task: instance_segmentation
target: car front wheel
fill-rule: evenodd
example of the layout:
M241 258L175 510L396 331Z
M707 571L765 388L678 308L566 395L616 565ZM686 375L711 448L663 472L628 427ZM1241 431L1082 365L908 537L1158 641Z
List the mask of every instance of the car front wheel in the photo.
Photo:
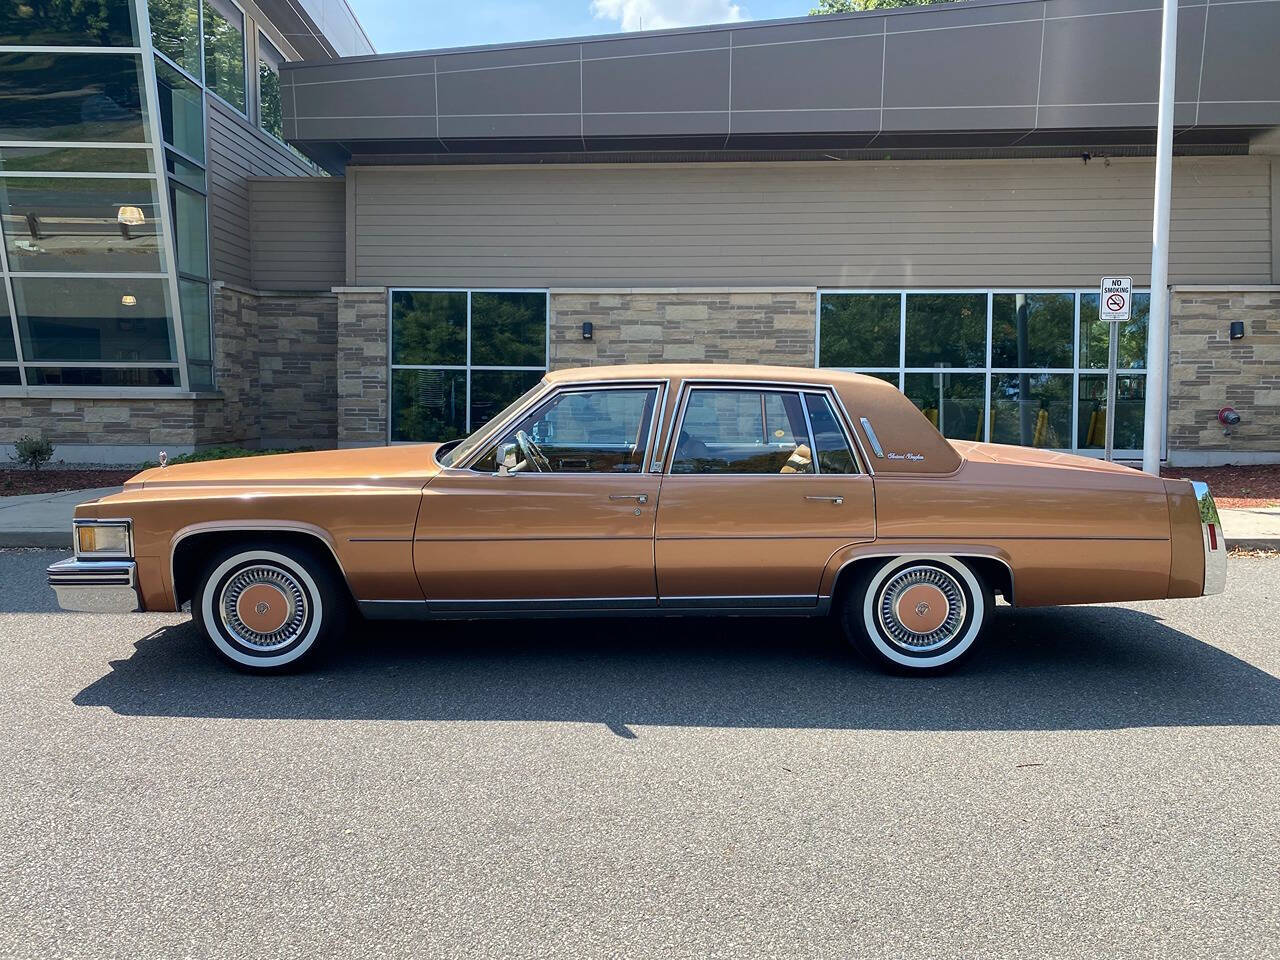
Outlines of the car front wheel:
M315 658L345 630L348 607L346 589L326 559L311 550L293 545L283 546L265 543L235 545L218 552L207 565L192 599L193 617L219 656L234 667L250 672L267 673L294 669Z
M859 571L849 590L844 592L840 614L844 633L856 650L873 663L890 672L915 675L938 673L953 667L972 650L989 619L994 604L991 589L970 566L958 558L935 556L905 556L868 564Z

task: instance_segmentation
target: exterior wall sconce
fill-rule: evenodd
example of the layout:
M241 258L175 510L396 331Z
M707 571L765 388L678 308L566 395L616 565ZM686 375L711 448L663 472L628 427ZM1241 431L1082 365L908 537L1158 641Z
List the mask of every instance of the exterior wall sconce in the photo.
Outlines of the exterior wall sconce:
M589 321L584 321L582 325L582 339L585 341L589 341L593 339L593 324Z
M121 298L121 305L131 307L137 305L137 299L135 295L129 294L124 294Z
M1236 340L1243 339L1245 334L1243 321L1231 321L1229 331L1229 336L1231 340Z
M118 209L117 219L120 224L127 226L141 226L145 224L145 217L141 209L136 206L123 206Z

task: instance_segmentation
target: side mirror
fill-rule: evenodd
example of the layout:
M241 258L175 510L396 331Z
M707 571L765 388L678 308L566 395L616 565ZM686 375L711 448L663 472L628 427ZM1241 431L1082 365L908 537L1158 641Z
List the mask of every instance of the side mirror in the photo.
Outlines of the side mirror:
M519 450L516 443L506 443L499 448L499 467L498 472L500 476L506 476L515 472L519 464Z

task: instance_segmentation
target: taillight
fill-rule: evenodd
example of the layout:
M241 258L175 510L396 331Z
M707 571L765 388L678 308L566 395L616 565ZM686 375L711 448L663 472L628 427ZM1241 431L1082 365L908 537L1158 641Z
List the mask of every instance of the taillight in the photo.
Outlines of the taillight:
M1216 524L1212 523L1207 524L1210 549L1212 551L1218 550L1217 539Z

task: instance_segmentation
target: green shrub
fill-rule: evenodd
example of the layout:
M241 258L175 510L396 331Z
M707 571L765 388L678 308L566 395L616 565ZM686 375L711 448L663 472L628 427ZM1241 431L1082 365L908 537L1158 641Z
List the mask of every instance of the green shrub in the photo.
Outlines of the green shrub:
M219 446L196 451L192 453L170 457L167 462L170 465L252 457L298 452L306 452L313 448L251 450L246 448L233 446ZM147 469L159 466L158 461L147 461L141 464L141 469Z
M41 436L23 435L15 443L16 458L19 462L33 470L38 470L53 457L54 447L49 440Z

